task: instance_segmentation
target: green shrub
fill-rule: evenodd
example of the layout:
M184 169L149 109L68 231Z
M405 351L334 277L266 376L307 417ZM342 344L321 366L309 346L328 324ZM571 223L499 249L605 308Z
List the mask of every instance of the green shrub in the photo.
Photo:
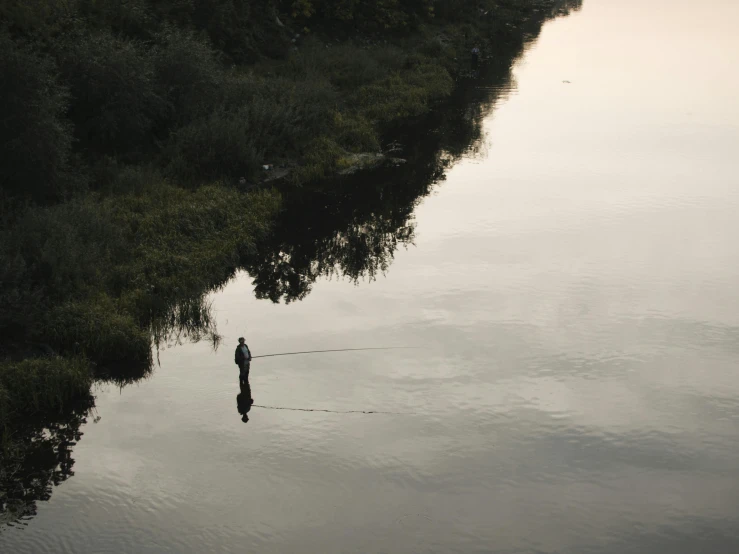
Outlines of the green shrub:
M308 37L298 51L291 55L288 61L277 68L277 73L283 77L302 78L308 80L327 80L339 90L344 91L355 89L360 86L381 80L393 72L403 68L408 55L401 47L390 45L374 45L370 47L348 42L337 45L324 44L321 40Z
M99 295L84 301L64 304L51 308L46 315L42 326L36 333L38 340L42 340L61 352L80 354L103 366L114 366L123 364L148 367L151 360L151 339L147 331L141 328L135 319L121 310L115 301L105 295Z
M81 358L46 357L42 358L26 359L22 361L0 361L0 415L6 420L16 412L35 410L61 410L69 402L78 397L88 393L92 382L92 376L89 363Z
M217 53L205 39L196 36L192 33L170 26L156 37L158 44L153 54L153 68L156 85L168 103L171 111L170 119L181 124L192 119L206 114L219 104L224 75Z
M263 55L279 58L285 55L289 42L286 38L285 30L279 27L275 20L276 12L275 3L271 0L191 0L187 2L190 12L180 20L186 19L198 30L205 31L215 47L222 51L232 60L238 63L251 63ZM166 3L156 3L161 5Z
M37 321L43 311L44 298L39 293L33 283L28 277L26 261L20 254L9 255L5 253L0 256L0 331L4 342L10 344L24 341L30 327Z
M113 174L112 181L106 191L107 194L120 197L128 195L140 196L153 191L165 181L158 167L149 165L145 166L130 166L116 166L117 172Z
M82 354L97 362L107 364L122 360L143 364L148 361L150 336L147 329L154 318L185 315L191 330L200 322L191 309L183 310L207 290L226 281L255 249L255 240L265 235L279 205L279 196L271 190L247 195L221 186L209 186L190 191L171 186L157 178L156 172L130 168L121 173L119 182L113 183L122 194L106 199L91 198L54 207L30 209L10 230L6 229L0 236L0 329L5 341L23 344L27 340L48 343L61 352Z
M138 198L129 197L110 202L111 217L131 240L125 260L110 271L111 290L118 294L130 291L141 291L137 298L161 299L164 305L174 305L178 300L194 298L208 288L220 284L232 274L243 257L253 250L256 239L264 236L279 206L279 195L273 191L268 191L246 194L217 185L202 187L194 192L163 185L154 193ZM144 316L149 310L130 307L129 311Z
M3 239L0 251L4 260L14 260L13 265L19 269L13 282L3 282L3 288L10 286L21 286L19 280L32 283L41 288L38 292L44 295L46 301L62 301L81 294L93 286L100 286L106 268L112 263L114 253L121 245L120 232L101 209L88 199L71 201L58 206L35 208L27 211L11 228L0 235Z
M69 84L72 96L69 114L75 125L75 135L81 147L93 154L113 154L123 158L130 158L153 146L153 137L151 133L156 123L167 118L168 113L166 100L162 96L155 82L153 57L143 43L113 36L110 32L96 32L76 31L60 42L58 55L62 75Z
M340 97L325 75L310 74L286 75L278 75L256 78L249 74L235 73L228 78L224 93L224 109L230 113L245 107L267 112L271 109L277 114L282 113L291 126L289 135L279 137L279 141L287 140L289 144L286 149L303 145L313 139L318 134L325 132L331 128L331 117L340 102Z
M296 182L300 183L305 182L313 182L327 177L335 173L342 166L342 162L346 157L347 152L339 145L334 140L327 137L318 137L309 145L304 156L303 163L292 175L292 179Z
M0 379L0 432L2 432L4 424L8 421L11 413L11 409L10 405L11 399L10 394L6 387L4 383ZM0 374L2 374L4 365L0 364Z
M0 147L3 157L0 167L0 196L21 196L45 203L62 199L75 191L75 182L70 172L69 163L72 141L72 127L64 116L68 103L68 91L56 81L56 67L50 58L37 53L13 40L4 30L0 29L0 73L2 80L0 87Z
M221 111L199 119L172 133L163 152L163 157L169 161L166 172L177 180L188 183L195 183L227 177L236 178L241 176L252 177L256 175L265 155L265 145L258 143L257 136L260 130L253 118L255 109L243 108L232 114Z
M367 152L374 152L380 149L379 137L375 128L370 121L361 116L344 115L338 112L334 118L335 131L337 136L337 143L350 152L356 153Z
M217 0L192 0L191 5L191 14L189 18L194 24L197 29L205 31L215 46L236 61L244 62L257 56L258 48L254 42L253 27L261 19L258 13L253 13L253 1Z
M319 40L308 40L300 51L291 57L290 62L285 69L293 74L297 73L308 78L328 78L331 84L342 90L351 89L380 79L387 74L388 68L380 62L374 52L366 50L349 43L344 44L339 47L326 48Z
M294 20L301 25L314 26L324 30L341 25L344 29L350 24L355 31L368 32L396 32L416 28L420 22L433 17L434 11L434 0L293 0L291 4L291 14Z
M453 81L444 68L429 62L401 73L396 73L379 83L362 87L353 94L352 98L362 115L383 125L423 114L429 110L433 102L443 99L451 93L453 86Z
M94 28L108 28L117 34L139 39L149 39L157 27L158 20L151 8L150 0L101 1L97 0L61 0L64 4L75 10L75 14L80 20L84 21Z
M163 156L168 161L167 174L180 181L194 183L225 178L257 177L261 165L289 157L299 157L306 145L316 136L327 132L331 127L336 104L336 94L326 81L293 81L285 79L276 79L257 81L242 76L231 78L226 94L224 107L173 132L163 151Z
M166 315L153 319L150 325L151 334L157 350L161 345L173 342L179 343L184 340L196 342L206 338L216 346L222 338L218 335L215 318L212 312L212 305L207 299L207 295L204 294L198 297L179 301Z
M3 0L0 4L0 21L14 32L24 37L41 36L48 36L59 32L60 26L75 14L72 4L58 0Z

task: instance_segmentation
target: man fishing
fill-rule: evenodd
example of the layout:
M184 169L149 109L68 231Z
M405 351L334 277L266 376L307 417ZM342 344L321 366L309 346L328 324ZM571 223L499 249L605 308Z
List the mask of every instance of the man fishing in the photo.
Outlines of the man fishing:
M239 377L240 383L243 384L248 383L250 364L252 356L248 347L245 342L245 338L241 336L238 340L239 344L236 348L235 355L235 362L239 367L240 372Z

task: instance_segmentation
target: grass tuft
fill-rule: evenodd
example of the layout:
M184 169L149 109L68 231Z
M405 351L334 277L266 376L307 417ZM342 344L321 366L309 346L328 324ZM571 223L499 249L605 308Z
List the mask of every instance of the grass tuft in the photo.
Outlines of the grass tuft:
M0 362L0 420L6 422L17 413L33 411L60 411L70 402L79 397L88 394L92 381L91 365L82 357L50 357Z

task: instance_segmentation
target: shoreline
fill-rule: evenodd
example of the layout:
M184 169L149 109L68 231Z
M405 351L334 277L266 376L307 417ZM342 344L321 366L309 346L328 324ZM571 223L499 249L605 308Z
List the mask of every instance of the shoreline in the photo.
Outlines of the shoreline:
M332 108L317 115L333 114L330 128L304 144L303 156L269 161L293 166L290 173L245 190L211 174L210 185L199 184L211 169L208 160L199 159L198 183L193 186L191 168L176 165L202 148L200 141L214 139L211 115L196 121L196 130L186 125L172 135L183 143L163 148L162 155L176 159L167 166L113 164L115 171L103 167L109 185L59 204L31 207L2 230L12 249L5 255L23 253L26 262L11 269L10 281L19 287L11 299L22 316L11 323L0 366L0 432L6 439L15 420L30 412L58 412L87 395L96 378L130 383L152 369L152 347L177 332L193 339L216 337L204 295L226 283L241 268L253 266L261 244L268 240L284 207L280 190L300 190L322 180L372 167L385 160L381 145L409 124L444 106L458 90L468 64L463 54L471 43L480 43L492 62L508 67L526 41L524 26L538 30L556 11L554 1L533 3L513 0L494 13L499 18L479 21L475 27L427 23L411 36L360 49L350 42L329 48L316 38L305 42L283 61L269 60L248 69L248 80L266 88L286 82L285 72L303 76L322 50L340 52L334 61L357 55L361 51L403 66L390 72L369 60L349 70L369 70L375 80L352 82L353 74L329 74L335 81ZM40 273L28 274L35 257L48 257L51 250L57 252L46 281L37 286ZM290 102L326 93L325 86L297 90L313 77L294 79ZM32 353L34 344L57 354ZM35 241L38 253L27 255L29 241ZM235 87L242 85L243 69L237 69ZM287 110L288 117L307 117L305 113ZM41 304L33 296L45 290ZM341 90L342 79L352 81Z

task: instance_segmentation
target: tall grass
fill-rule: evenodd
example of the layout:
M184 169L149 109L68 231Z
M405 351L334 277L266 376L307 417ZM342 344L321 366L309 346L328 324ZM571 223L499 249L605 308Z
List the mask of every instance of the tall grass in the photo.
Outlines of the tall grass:
M17 361L8 361L0 362L0 421L7 422L15 413L44 410L61 410L77 397L88 393L92 380L91 365L84 359L76 357L47 357Z
M85 358L101 368L125 365L147 368L151 361L152 329L161 336L180 326L192 334L197 326L209 324L207 312L198 303L204 292L227 281L255 248L256 241L267 233L280 201L274 190L245 194L217 184L190 191L160 182L140 193L138 186L112 197L87 199L58 206L34 208L2 233L1 258L14 261L5 272L12 282L3 282L0 310L6 344L23 350L29 342L45 344L57 353ZM21 306L26 311L12 312Z

